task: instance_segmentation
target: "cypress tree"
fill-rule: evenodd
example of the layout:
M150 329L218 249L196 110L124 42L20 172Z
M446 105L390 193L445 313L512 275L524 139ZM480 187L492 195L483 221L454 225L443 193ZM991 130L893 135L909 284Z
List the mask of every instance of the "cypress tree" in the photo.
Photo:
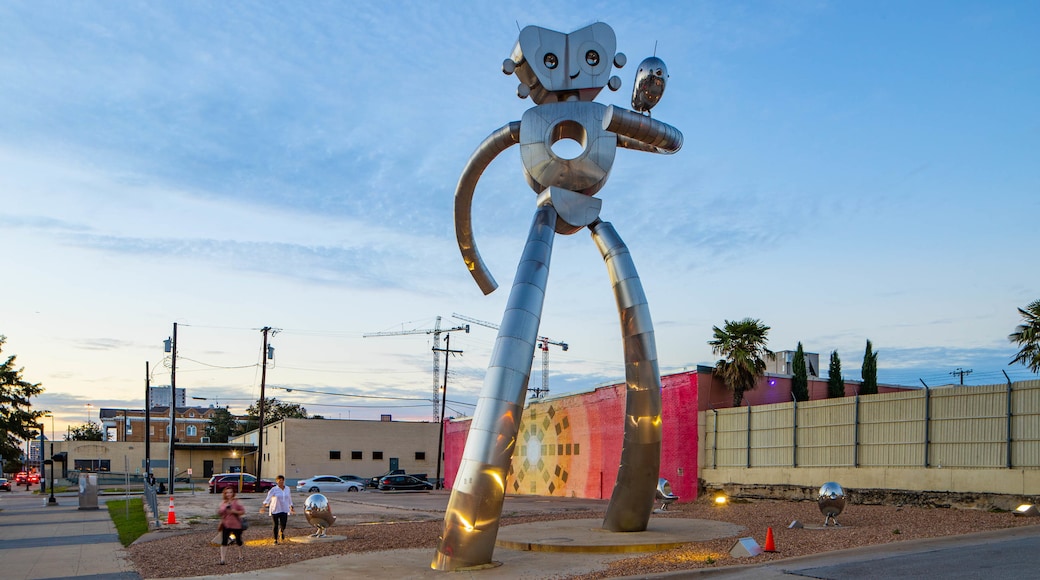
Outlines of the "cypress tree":
M828 384L828 398L838 398L845 396L845 389L844 380L841 373L841 362L837 351L833 351L830 360Z
M878 353L872 351L872 342L868 339L866 342L866 348L861 371L862 383L860 394L877 394L878 390L877 377L877 363Z
M796 351L793 363L792 393L796 401L805 401L809 400L808 379L803 346L799 341Z

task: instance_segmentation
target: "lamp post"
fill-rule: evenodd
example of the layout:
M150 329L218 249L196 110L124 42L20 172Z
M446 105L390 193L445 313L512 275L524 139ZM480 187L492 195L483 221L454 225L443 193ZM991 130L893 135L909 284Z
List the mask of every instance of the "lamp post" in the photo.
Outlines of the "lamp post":
M90 412L92 405L93 404L88 403L85 405L87 409L87 424L89 425L91 420L90 419Z
M242 493L243 485L244 463L244 459L246 456L256 454L258 451L254 451L247 453L243 453L239 454L236 450L232 451L233 456L238 455L240 459L239 480L238 493ZM260 478L258 474L256 477L257 482L254 491L258 491Z
M46 474L44 464L44 450L45 428L42 423L37 425L39 428L39 465L40 477L46 479ZM41 487L41 494L45 491L46 486L45 483Z
M58 506L54 493L54 458L53 439L56 435L54 423L54 417L53 413L47 413L44 417L49 416L52 421L52 437L50 443L50 472L49 481L50 493L47 504L49 506ZM41 444L41 454L43 452Z

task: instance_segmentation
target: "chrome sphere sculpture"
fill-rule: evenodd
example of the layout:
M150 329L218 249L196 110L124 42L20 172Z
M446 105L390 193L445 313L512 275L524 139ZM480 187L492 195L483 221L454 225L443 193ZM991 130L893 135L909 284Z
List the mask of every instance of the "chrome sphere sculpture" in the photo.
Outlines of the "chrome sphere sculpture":
M621 321L626 373L626 416L618 419L624 430L619 470L602 527L613 532L645 531L655 499L660 464L661 432L661 385L653 327L646 297L629 250L610 223L599 220L603 200L593 197L605 186L618 148L665 154L675 153L682 146L682 134L676 128L651 118L650 111L661 99L668 75L663 62L651 56L638 69L631 101L634 111L593 102L605 86L616 92L622 81L610 72L627 64L625 55L616 51L616 35L609 25L598 22L567 34L535 26L525 26L501 70L518 78L517 97L532 99L536 106L489 135L472 154L459 179L455 193L455 221L457 240L464 262L479 288L487 295L498 287L477 251L471 217L472 198L479 178L493 160L512 145L519 144L525 179L535 194L536 211L512 286L445 515L443 532L431 568L447 571L490 563L496 540L511 460L515 449L543 307L554 235L570 235L587 227L606 264ZM581 152L572 156L556 152L556 143L569 140L581 145Z
M326 537L326 532L334 523L337 517L332 512L330 504L327 498L323 494L316 493L309 496L305 501L305 512L308 523L316 527L315 532L310 537Z
M835 526L840 526L836 517L842 513L846 503L846 497L844 491L838 483L834 482L828 482L821 486L818 496L818 503L820 511L825 517L825 521L824 525L829 526L832 520Z
M666 511L668 505L678 500L679 496L675 495L672 491L670 483L667 479L661 478L658 481L658 485L656 491L656 499L661 502L661 510Z

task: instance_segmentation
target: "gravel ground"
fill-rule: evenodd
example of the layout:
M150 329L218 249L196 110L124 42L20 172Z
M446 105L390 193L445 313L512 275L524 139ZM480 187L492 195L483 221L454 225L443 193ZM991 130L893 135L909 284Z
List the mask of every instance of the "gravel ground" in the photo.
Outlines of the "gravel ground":
M756 563L854 547L915 539L953 535L1035 524L1035 519L1014 517L1011 513L943 508L849 505L839 517L842 527L811 530L824 522L815 503L765 500L716 507L705 499L687 504L673 505L667 514L653 517L678 517L726 521L744 526L743 536L751 536L764 545L767 528L772 527L777 551L756 557ZM402 521L331 528L330 533L350 536L346 541L314 544L286 543L275 545L270 538L270 527L258 522L245 534L246 546L241 550L231 549L227 566L219 566L219 548L210 543L216 533L214 523L205 522L184 533L132 546L127 551L137 571L145 578L181 577L248 571L282 566L303 560L339 554L393 549L424 548L435 550L443 522L418 515L422 521ZM611 563L605 572L577 577L583 580L747 563L728 554L736 538L725 538L658 553L644 554ZM539 516L503 517L502 526L535 521L602 517L602 512L569 512ZM291 520L288 536L306 536L312 530L300 516ZM810 528L788 529L788 524L797 519Z

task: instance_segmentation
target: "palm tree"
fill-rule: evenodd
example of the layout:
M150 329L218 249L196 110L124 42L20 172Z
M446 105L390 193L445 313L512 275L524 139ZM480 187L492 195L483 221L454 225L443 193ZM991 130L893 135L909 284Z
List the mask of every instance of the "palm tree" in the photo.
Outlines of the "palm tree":
M1018 310L1023 319L1023 323L1017 326L1015 332L1008 337L1011 342L1021 346L1020 350L1009 364L1021 363L1025 365L1034 373L1040 373L1040 300L1035 300L1024 309L1020 308Z
M774 353L766 347L768 331L771 329L756 319L746 318L738 321L725 321L723 330L714 325L713 330L714 339L707 342L712 348L713 354L724 357L716 362L715 372L733 392L734 406L740 406L745 391L755 388L758 378L764 374L766 367L764 357L773 357Z

